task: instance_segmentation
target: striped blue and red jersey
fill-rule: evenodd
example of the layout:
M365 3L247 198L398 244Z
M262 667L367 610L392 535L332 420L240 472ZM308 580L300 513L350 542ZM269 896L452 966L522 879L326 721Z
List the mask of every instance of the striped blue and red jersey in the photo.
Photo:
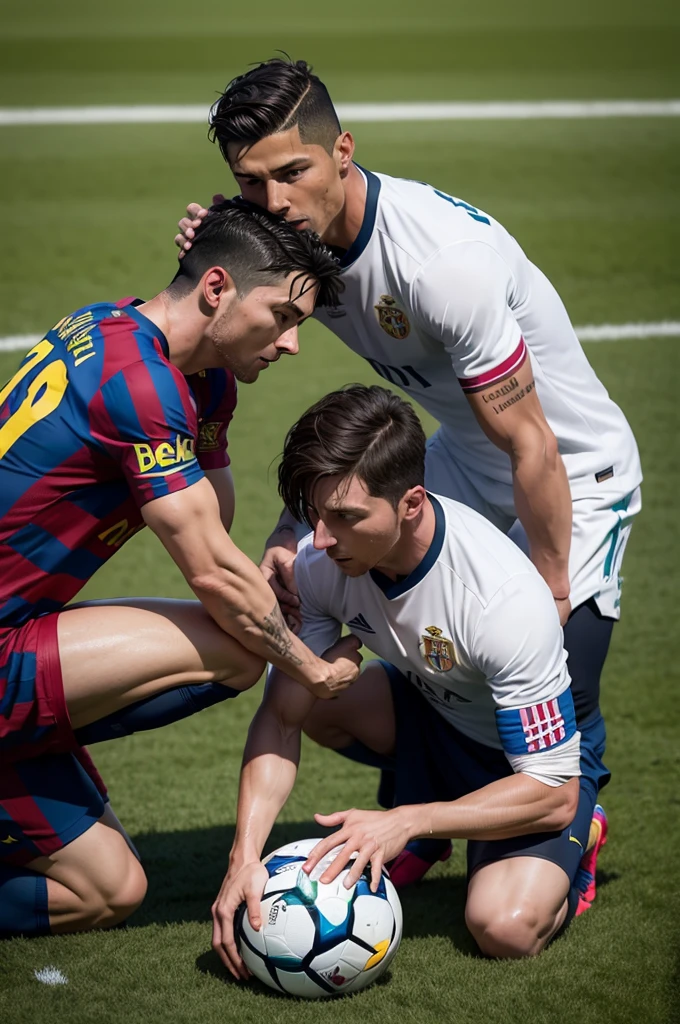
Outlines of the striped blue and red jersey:
M136 308L140 300L128 299L85 307L64 318L27 354L15 375L0 392L0 627L17 626L32 618L61 609L112 554L144 525L140 509L146 502L194 484L208 470L228 466L227 430L236 402L236 383L227 369L211 369L185 377L170 361L167 341L161 331Z

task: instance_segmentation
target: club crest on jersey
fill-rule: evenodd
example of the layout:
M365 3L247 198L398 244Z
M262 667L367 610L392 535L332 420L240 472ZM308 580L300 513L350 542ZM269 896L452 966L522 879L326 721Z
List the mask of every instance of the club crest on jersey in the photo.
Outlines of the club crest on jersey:
M220 446L219 435L219 430L221 426L221 422L205 422L200 425L199 436L198 449L203 452L218 450Z
M377 313L379 325L384 331L397 340L404 340L410 332L410 324L405 313L397 307L395 299L389 295L381 295L379 303L374 306Z
M425 635L421 636L419 647L421 653L428 665L435 671L444 673L450 671L456 663L453 642L442 635L442 630L435 626L430 626L425 628Z

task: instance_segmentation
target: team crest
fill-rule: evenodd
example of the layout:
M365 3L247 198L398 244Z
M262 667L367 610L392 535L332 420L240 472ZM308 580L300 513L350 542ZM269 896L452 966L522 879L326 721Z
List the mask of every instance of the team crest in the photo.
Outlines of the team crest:
M435 671L444 673L450 671L454 666L456 662L453 644L451 640L442 636L442 630L435 626L430 626L425 628L425 635L421 637L419 648L422 655L430 667Z
M378 304L374 307L377 313L380 327L392 337L399 341L406 338L410 332L410 324L405 313L397 307L395 299L389 295L382 295Z
M206 422L200 425L198 448L202 452L218 450L220 446L218 434L221 426L221 422L217 421L215 422Z

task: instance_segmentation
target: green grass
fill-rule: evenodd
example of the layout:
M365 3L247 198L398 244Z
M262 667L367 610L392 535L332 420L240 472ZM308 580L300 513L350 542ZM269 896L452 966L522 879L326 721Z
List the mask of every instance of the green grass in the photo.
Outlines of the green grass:
M0 103L13 106L127 102L209 102L247 63L265 59L279 48L313 63L338 101L432 99L664 97L678 95L680 16L669 0L649 0L641 10L610 0L575 0L567 5L534 0L421 0L417 5L398 0L346 0L334 9L298 0L285 5L269 0L259 3L256 16L217 0L208 0L195 11L177 2L120 0L113 6L98 0L74 0L57 4L44 0L27 0L2 14L4 45L0 43Z
M254 985L242 989L231 983L210 950L209 908L221 881L233 832L237 774L246 728L259 699L259 690L168 729L93 748L116 809L141 851L150 881L148 898L125 931L0 943L0 1020L16 1024L165 1023L359 1021L402 1022L667 1024L678 1001L677 735L679 548L677 537L677 381L680 377L680 342L652 339L587 346L588 358L637 431L645 471L644 510L626 554L623 612L602 682L613 780L606 793L612 838L604 853L597 905L535 962L491 964L479 958L464 928L464 844L419 887L404 895L405 939L386 981L356 997L320 1007L281 999ZM659 2L634 12L612 2L506 5L496 1L352 4L309 17L302 5L258 7L259 34L247 12L233 14L214 0L194 9L119 0L117 5L29 3L2 14L6 51L0 63L0 104L207 101L231 74L279 45L311 57L339 99L677 96L677 13ZM559 289L576 323L679 319L680 130L676 119L474 124L359 125L356 132L360 161L376 170L425 179L484 208L503 222ZM232 185L200 125L198 126L0 129L0 217L4 234L0 290L0 334L39 332L82 303L136 292L148 297L173 275L173 227L186 201ZM303 329L301 356L277 364L253 387L243 387L230 441L238 493L234 538L255 559L278 508L271 465L294 418L322 393L350 380L374 381L370 368L316 324ZM374 803L377 775L305 743L298 783L269 845L317 833L312 813ZM154 537L142 533L85 588L85 597L154 593L182 597L187 587ZM61 968L70 980L65 988L41 987L32 972L49 964ZM20 358L0 355L0 380L9 376Z

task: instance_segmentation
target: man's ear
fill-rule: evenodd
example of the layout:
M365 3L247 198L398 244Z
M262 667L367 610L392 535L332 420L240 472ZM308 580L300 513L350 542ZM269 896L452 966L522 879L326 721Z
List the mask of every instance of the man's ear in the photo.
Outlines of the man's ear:
M345 177L351 166L355 148L355 143L353 137L350 132L346 131L338 136L334 145L334 157L338 163L338 167L341 177Z
M201 299L209 309L216 310L222 300L223 296L228 292L236 292L236 287L232 278L228 271L221 267L217 266L211 268L204 274L201 284L202 291L201 295Z
M427 495L424 486L420 485L411 488L406 492L401 500L405 520L413 520L421 514Z

